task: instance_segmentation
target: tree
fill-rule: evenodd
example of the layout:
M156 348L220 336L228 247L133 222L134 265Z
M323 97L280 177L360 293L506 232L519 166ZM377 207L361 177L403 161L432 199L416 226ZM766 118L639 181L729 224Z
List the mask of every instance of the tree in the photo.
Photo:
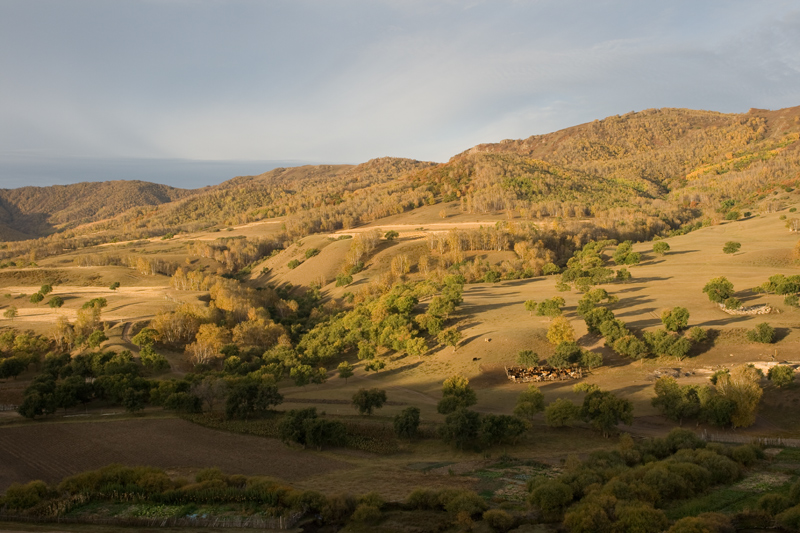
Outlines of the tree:
M544 410L544 394L534 385L529 385L528 389L519 395L513 413L520 418L531 418L536 414Z
M385 239L391 241L399 237L399 233L398 232L394 230L389 230L391 231L386 232L384 236Z
M347 430L343 423L336 421L327 420L320 418L310 418L303 421L303 428L305 435L305 445L313 447L320 451L324 446L340 446L345 443L347 436Z
M5 310L3 314L4 317L12 321L18 316L18 311L17 307L13 306L11 306Z
M28 363L20 357L9 357L0 361L0 379L5 379L11 377L15 378L27 369Z
M612 393L595 387L588 391L584 399L580 412L583 419L588 422L597 430L602 432L603 436L607 437L614 428L621 422L631 426L633 422L633 404L628 400L619 398ZM577 385L575 390L581 390L581 386Z
M98 348L103 342L108 340L108 338L102 330L93 331L89 336L86 341L87 345L91 348Z
M703 287L703 292L707 294L710 301L717 303L722 303L734 294L734 288L732 283L724 277L719 277L711 280Z
M553 427L562 427L579 418L580 416L580 407L569 400L559 398L545 407L545 419L548 426Z
M784 365L776 365L769 369L768 374L768 379L773 382L777 386L782 388L788 386L794 381L794 370L792 367Z
M37 304L43 301L44 297L45 296L38 292L31 295L30 300L31 303Z
M562 316L554 318L553 320L548 328L547 334L547 338L550 343L554 345L558 345L564 342L570 343L574 342L575 338L574 330L568 320Z
M732 427L748 427L754 423L757 410L763 391L759 383L761 378L756 368L750 365L742 365L733 369L729 374L719 374L716 385L717 393L722 397L735 402L735 408L731 418Z
M267 413L272 406L282 403L283 399L276 386L251 379L243 379L233 384L226 399L225 409L226 417L230 419L245 419L262 416Z
M52 308L55 309L59 308L63 306L64 302L63 298L59 296L54 296L48 301L47 305Z
M767 322L758 324L753 330L747 332L748 341L762 343L771 343L775 342L775 330Z
M395 434L400 438L412 439L416 437L418 432L418 428L420 423L420 409L412 406L405 409L399 414L395 416L393 423Z
M688 309L679 306L669 310L662 311L661 320L667 331L677 332L685 329L688 327L689 313Z
M355 393L352 397L353 406L358 410L360 415L365 415L370 416L374 410L382 407L386 402L386 391L381 389L374 388L370 389L362 389Z
M353 376L354 372L353 368L348 362L344 361L338 365L337 369L339 378L344 378L346 383L348 378Z
M529 368L538 366L539 362L539 355L531 350L522 350L518 352L516 359L516 364L523 367Z
M578 363L581 359L582 349L576 342L562 342L556 347L554 355L547 359L549 365L555 368L563 368L571 366Z
M442 414L449 414L461 408L465 408L474 405L477 401L477 397L473 389L469 386L467 377L456 375L444 380L442 389L443 397L437 405L437 411Z
M734 254L739 251L741 247L741 243L732 241L727 241L723 248L723 252L727 254Z
M287 265L289 269L294 269L300 265L300 261L296 259L292 259Z
M50 293L51 293L53 289L51 285L49 284L46 284L42 285L39 291L39 293L45 296Z
M455 352L462 337L462 333L454 325L441 331L437 337L437 340L441 343L454 348Z
M120 287L120 282L113 282L109 287L110 290L115 290Z
M467 445L475 442L478 436L480 425L480 418L479 414L462 407L455 410L446 416L444 425L440 426L439 430L440 436L444 442L454 444L457 448L462 449Z
M315 407L305 409L291 410L285 413L278 424L278 433L280 438L284 443L293 442L305 446L306 440L305 421L311 419L316 419L318 416Z
M670 251L670 246L667 242L663 241L658 241L653 244L653 253L657 255L662 256L666 254L666 253Z
M213 411L216 404L226 396L228 389L228 385L226 380L210 375L203 378L202 381L196 382L191 386L191 393L201 399L207 406L209 411Z
M480 439L483 445L488 447L500 443L513 443L526 431L527 425L522 419L516 416L487 414L481 418L479 431Z
M525 309L532 315L535 310L536 312L537 306L537 302L534 300L526 300L524 303Z

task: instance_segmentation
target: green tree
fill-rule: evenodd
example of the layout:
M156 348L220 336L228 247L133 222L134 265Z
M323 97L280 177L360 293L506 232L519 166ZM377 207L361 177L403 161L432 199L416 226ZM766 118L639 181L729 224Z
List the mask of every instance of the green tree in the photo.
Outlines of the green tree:
M736 310L742 307L742 302L738 298L734 297L730 297L724 300L723 305L726 309Z
M581 407L581 417L606 437L607 437L621 421L630 426L633 422L633 404L628 400L619 398L610 392L601 390L596 387L587 392ZM580 391L580 385L575 388Z
M571 422L580 418L580 407L569 400L559 398L545 407L545 419L548 426L553 427L563 427Z
M353 368L348 362L344 361L338 365L337 369L339 378L344 378L346 383L348 378L353 376L354 372Z
M300 364L295 366L290 369L290 376L294 381L295 385L304 387L311 382L312 375L314 372L311 366L309 365Z
M391 230L387 232L386 232L384 236L385 239L391 241L399 237L399 233L397 231Z
M488 447L502 443L513 443L526 431L527 427L526 423L520 418L516 416L487 414L481 418L479 431L480 439L483 445Z
M526 300L524 303L525 308L531 315L537 308L537 302L534 300Z
M667 242L663 241L658 241L653 244L653 252L657 255L662 256L666 254L666 253L670 251L670 246Z
M723 248L723 252L727 254L734 254L739 251L741 247L741 243L732 241L727 241Z
M306 444L306 437L305 420L319 418L315 407L296 410L291 410L285 413L278 424L278 431L279 437L284 443L293 442L305 446Z
M455 352L462 337L462 333L454 326L445 329L440 332L437 336L437 340L441 343L448 346L452 346Z
M300 265L300 261L296 259L292 259L287 265L289 269L294 269Z
M40 303L44 298L44 297L45 296L38 292L33 294L30 298L30 302L36 304Z
M771 343L775 342L775 330L767 322L758 324L753 330L747 332L748 341L760 343Z
M538 304L537 315L540 316L546 316L552 318L556 317L562 314L561 307L565 305L565 300L559 296L558 296L545 300Z
M534 385L529 385L528 389L524 391L518 396L514 411L514 415L522 418L526 418L530 419L538 413L544 411L544 394Z
M99 330L92 332L86 340L87 345L91 348L98 348L103 342L108 340L108 338L102 330Z
M38 292L44 296L45 296L52 292L53 290L52 286L49 284L44 284L44 286L43 284Z
M459 409L468 407L477 403L477 397L473 389L469 385L469 380L465 377L460 375L456 375L444 380L442 390L443 396L437 406L437 411L442 414L449 414Z
M417 435L420 422L420 409L412 406L405 409L399 414L394 417L393 425L395 433L399 438L412 439L416 437Z
M768 379L773 382L776 386L783 388L788 386L794 381L794 370L792 367L784 365L777 365L770 368L768 372Z
M109 287L109 289L113 291L120 287L120 282L116 281L117 282L113 282Z
M341 446L345 444L347 435L346 427L342 422L327 420L320 418L310 418L303 421L303 428L305 436L305 445L321 450L325 446Z
M462 449L467 445L474 443L478 437L480 425L480 417L478 413L466 409L462 407L450 412L447 416L444 424L439 429L440 436L445 443L454 444L457 448Z
M13 306L10 306L4 311L3 316L13 322L14 318L18 317L18 311L17 307Z
M54 296L48 301L47 305L52 308L55 309L59 308L63 306L64 302L63 298L59 296Z
M517 353L516 359L516 364L523 367L529 368L538 366L539 362L539 355L531 350L522 350Z
M375 409L381 408L386 402L386 391L381 389L374 388L370 389L364 389L362 388L352 396L352 402L354 407L358 410L360 415L371 415Z
M271 407L282 403L283 399L276 386L252 379L242 379L232 385L226 399L225 408L226 417L230 419L246 419L263 416L269 411Z
M703 287L703 292L707 294L710 301L717 303L722 303L734 294L734 289L733 284L724 277L719 277L711 280Z
M672 309L663 311L661 315L661 320L664 325L666 330L674 332L682 331L688 327L689 316L689 311L684 307L675 307Z

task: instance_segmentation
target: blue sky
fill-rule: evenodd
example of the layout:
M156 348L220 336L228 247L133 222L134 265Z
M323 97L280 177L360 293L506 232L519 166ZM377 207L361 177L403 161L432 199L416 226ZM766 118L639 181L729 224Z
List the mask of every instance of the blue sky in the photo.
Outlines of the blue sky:
M800 7L796 1L697 1L687 2L598 1L292 0L288 1L204 0L0 0L0 187L134 177L185 186L199 186L293 162L357 163L383 155L442 161L478 143L528 137L615 114L657 107L680 107L742 113L751 107L774 109L800 105Z

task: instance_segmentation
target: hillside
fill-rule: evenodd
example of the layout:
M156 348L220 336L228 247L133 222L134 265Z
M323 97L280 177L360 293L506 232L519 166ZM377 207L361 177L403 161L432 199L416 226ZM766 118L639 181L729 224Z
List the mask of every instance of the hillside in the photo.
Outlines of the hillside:
M14 189L0 189L0 237L10 240L45 236L56 230L100 220L108 219L135 207L156 206L190 196L194 191L175 188L159 184L137 181L107 181L103 182L87 182L68 185L56 185L48 187L25 187Z

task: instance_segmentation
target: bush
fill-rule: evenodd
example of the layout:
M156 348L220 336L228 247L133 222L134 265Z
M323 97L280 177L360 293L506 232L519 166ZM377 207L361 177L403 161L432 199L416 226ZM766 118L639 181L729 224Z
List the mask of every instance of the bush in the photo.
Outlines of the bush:
M382 516L380 509L372 505L362 503L358 505L352 515L351 519L356 522L367 524L374 524L378 522Z
M548 426L553 427L562 427L579 418L580 416L580 408L569 400L559 398L548 405L545 409L545 419Z
M460 490L444 502L444 507L447 512L454 515L467 514L470 516L474 516L486 510L487 506L486 502L479 495L474 492L466 490Z
M536 367L539 363L539 355L531 350L522 350L517 353L516 361L517 365L525 367Z
M511 529L514 524L514 519L510 514L503 510L499 509L491 509L483 512L483 521L490 526L494 531L505 532Z
M688 333L688 337L695 343L699 343L703 342L707 340L707 332L700 327L696 326L689 329Z
M794 368L784 365L776 365L769 369L768 374L768 379L774 383L777 387L785 387L791 384L794 379Z
M800 307L800 295L796 294L789 294L791 295L787 295L784 299L784 304L793 307Z
M750 444L735 447L731 450L730 455L733 460L745 466L750 466L756 462L756 461L764 456L763 451L757 446Z
M410 493L406 501L406 506L414 510L433 510L439 507L439 492L435 490L424 488L418 488Z
M661 319L667 331L677 332L686 329L688 325L689 316L689 311L684 307L674 307L673 309L664 311L661 316Z
M2 501L11 509L27 509L33 507L39 503L47 496L49 491L47 486L43 481L37 480L23 485L16 483L11 484L6 491Z
M658 255L663 255L669 251L670 251L670 247L668 243L664 241L658 241L653 244L653 252Z
M793 531L800 531L800 505L792 507L782 512L775 517L778 524L787 529Z
M792 506L792 504L788 498L780 494L776 494L766 494L759 499L756 504L757 509L764 511L773 516L778 514Z
M538 507L544 513L551 516L560 514L573 501L573 489L568 485L560 481L554 480L550 480L541 484L532 491L530 498L530 502Z
M668 533L735 533L736 529L733 526L729 517L722 513L705 513L701 514L696 517L686 517L679 520L668 530Z
M747 337L751 342L766 343L773 343L775 339L775 330L767 323L760 323L752 330L747 332Z
M643 533L656 533L664 531L667 527L669 523L663 511L659 509L654 509L651 505L641 502L632 502L622 501L617 503L615 510L617 520L615 524L616 530L621 531Z
M420 421L420 409L412 406L405 409L399 414L395 416L393 423L395 434L400 438L412 439L416 437Z
M294 269L300 265L300 261L296 259L292 259L287 265L289 269Z

